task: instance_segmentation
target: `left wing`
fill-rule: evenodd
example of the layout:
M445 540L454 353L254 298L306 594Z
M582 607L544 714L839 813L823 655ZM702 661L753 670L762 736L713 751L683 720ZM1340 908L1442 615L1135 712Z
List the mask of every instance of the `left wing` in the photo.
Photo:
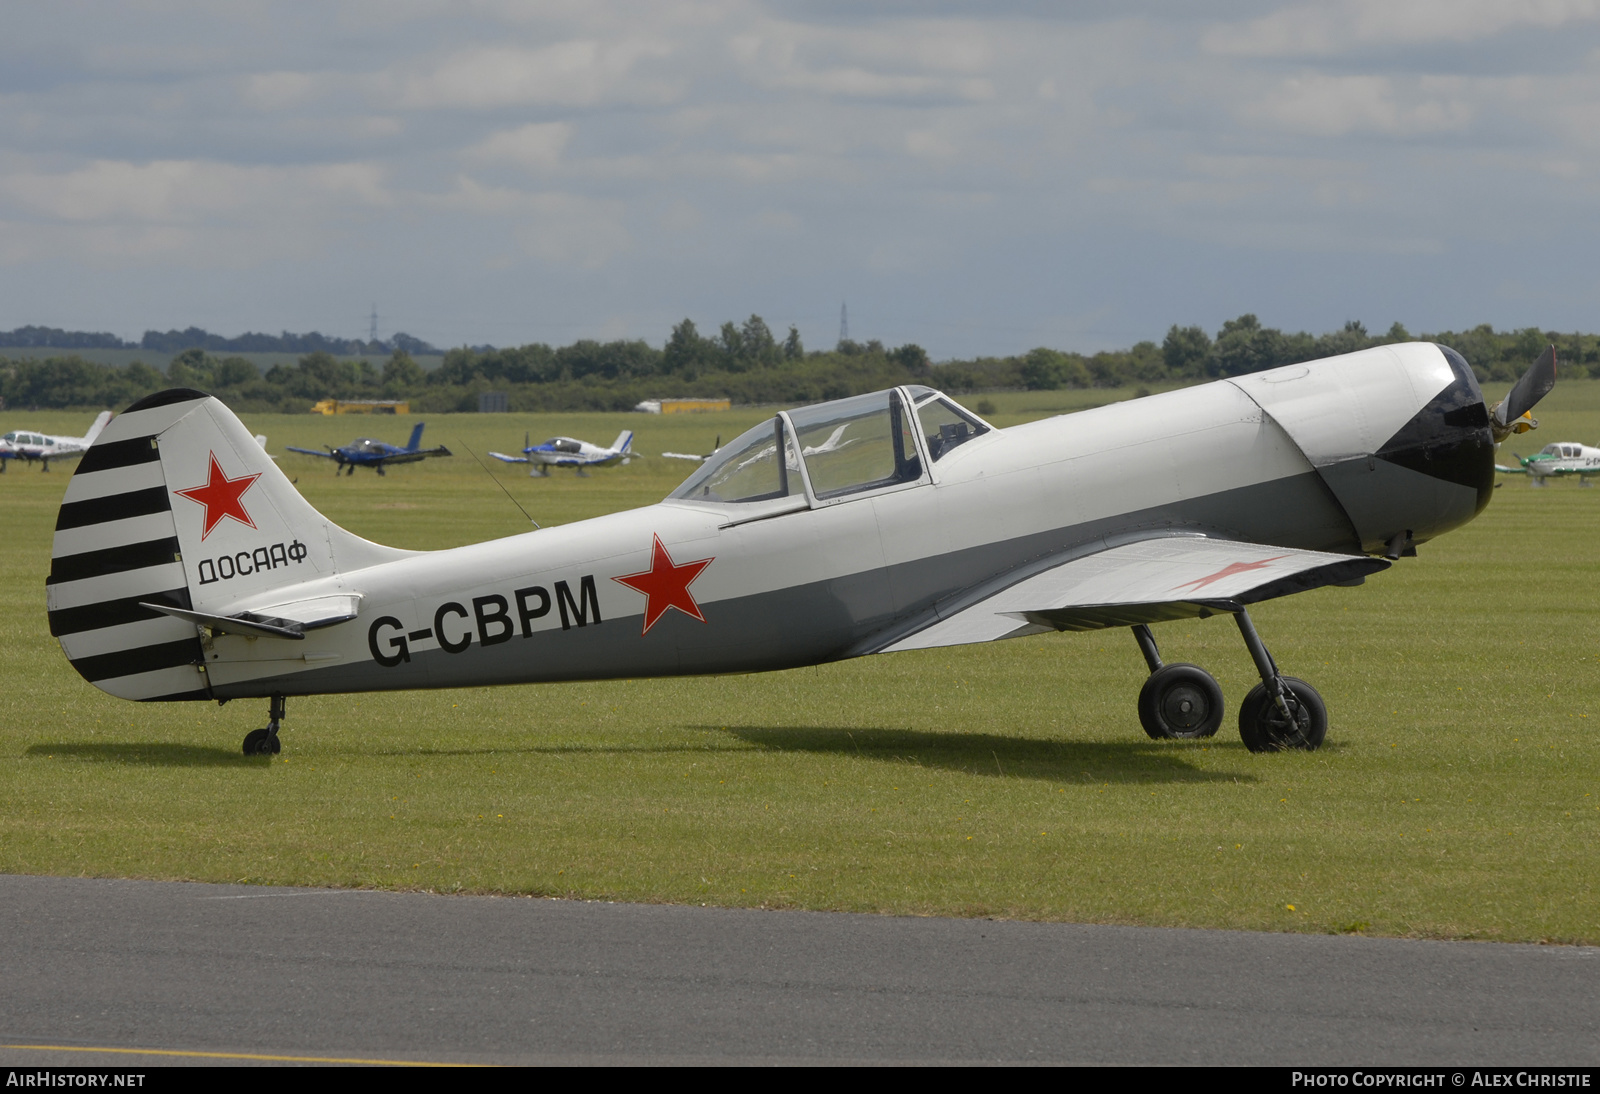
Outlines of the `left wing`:
M520 463L525 464L530 462L529 458L522 456L513 456L493 451L489 451L487 454L492 457L507 463Z
M1391 564L1383 559L1293 549L1189 535L1141 540L1112 547L1059 564L971 602L959 600L911 633L900 632L876 649L887 652L982 642L1058 630L1089 630L1208 616L1257 602L1326 585L1354 585Z

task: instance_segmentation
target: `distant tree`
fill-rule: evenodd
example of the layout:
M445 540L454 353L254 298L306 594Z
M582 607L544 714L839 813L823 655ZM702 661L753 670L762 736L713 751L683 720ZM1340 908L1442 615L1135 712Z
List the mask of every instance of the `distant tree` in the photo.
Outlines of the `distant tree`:
M780 350L766 322L758 315L752 314L741 327L739 353L749 367L775 365L780 357Z
M1081 358L1044 347L1039 347L1032 350L1021 359L1020 375L1024 386L1032 390L1054 390L1064 387L1087 387L1090 381L1089 372Z
M212 359L202 348L190 348L174 356L169 363L167 369L167 379L171 386L201 389L209 389L212 385Z
M1346 322L1340 331L1325 334L1315 340L1314 352L1316 356L1330 356L1359 351L1375 344L1376 340L1371 337L1362 323L1354 319Z
M914 343L908 343L888 352L887 359L901 366L913 378L924 379L930 371L931 363L929 356L921 346Z
M783 344L783 357L787 360L794 361L803 359L805 355L804 349L799 332L796 326L791 324L786 338Z
M745 371L746 361L743 351L743 340L741 330L730 321L722 324L719 334L719 344L722 354L724 367L731 371Z
M395 349L385 364L382 375L382 383L384 394L390 397L402 396L424 387L427 378L426 374L410 353L403 349Z
M1242 375L1268 369L1284 362L1286 358L1283 333L1275 328L1263 328L1255 314L1248 313L1236 319L1226 321L1216 337L1212 359L1212 375L1231 376Z
M1213 345L1210 336L1199 325L1181 328L1174 324L1168 331L1161 348L1163 362L1168 373L1173 377L1197 378L1208 374Z
M212 385L217 388L233 388L242 387L260 380L260 371L249 360L239 356L233 355L213 363L211 367Z
M717 345L699 334L693 321L687 318L674 327L663 352L662 370L670 374L687 376L691 378L710 366L716 354Z

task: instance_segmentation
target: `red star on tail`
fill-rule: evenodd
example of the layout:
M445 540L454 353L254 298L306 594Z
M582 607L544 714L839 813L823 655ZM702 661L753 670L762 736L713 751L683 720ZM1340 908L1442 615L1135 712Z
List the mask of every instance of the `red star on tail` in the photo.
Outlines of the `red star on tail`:
M1181 584L1175 587L1173 591L1193 585L1197 590L1216 581L1240 573L1263 568L1269 563L1288 556L1275 556L1270 558L1248 563L1240 562L1232 563L1215 573L1199 579Z
M223 518L231 518L253 529L257 527L242 504L241 497L260 477L260 473L230 479L224 474L213 452L210 456L208 481L205 485L173 492L205 506L202 536L203 541Z
M704 623L705 619L688 587L712 561L714 557L678 565L674 563L659 537L655 536L650 570L612 578L614 580L646 595L647 601L642 634L647 634L653 625L670 609L677 609Z

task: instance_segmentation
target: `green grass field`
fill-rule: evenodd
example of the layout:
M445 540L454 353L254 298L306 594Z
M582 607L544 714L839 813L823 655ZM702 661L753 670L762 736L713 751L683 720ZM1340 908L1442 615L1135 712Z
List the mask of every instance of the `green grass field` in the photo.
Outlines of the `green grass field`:
M280 759L239 756L242 734L264 722L264 703L135 705L108 698L75 675L46 631L44 592L53 520L68 474L15 468L0 480L6 550L0 557L0 872L543 894L607 899L1486 939L1600 943L1600 763L1595 580L1600 571L1600 491L1508 479L1483 517L1356 589L1329 589L1265 604L1253 615L1284 670L1317 684L1332 712L1327 746L1313 754L1251 755L1229 719L1210 743L1147 741L1133 711L1144 666L1126 631L1050 636L753 676L291 699ZM431 416L425 440L450 445L457 457L350 479L315 458L283 454L281 464L315 506L358 534L410 548L446 547L524 530L527 522L465 451L515 450L524 435L571 434L604 444L629 425L647 459L590 475L535 479L495 463L495 474L544 525L657 501L693 468L660 451L708 451L765 415L746 410L673 419L637 415ZM1165 657L1208 666L1235 704L1255 679L1233 624L1219 619L1157 627ZM1507 445L1527 453L1550 441L1600 439L1600 381L1564 382L1540 409L1540 432ZM400 442L415 419L250 416L272 447L346 442L361 432ZM1089 391L989 395L1002 426L1128 394ZM5 413L3 425L80 433L92 413Z

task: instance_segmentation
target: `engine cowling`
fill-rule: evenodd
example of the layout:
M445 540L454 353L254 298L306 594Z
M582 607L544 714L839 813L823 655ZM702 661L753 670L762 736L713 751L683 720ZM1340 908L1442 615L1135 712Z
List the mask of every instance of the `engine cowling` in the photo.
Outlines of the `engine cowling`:
M1394 553L1466 523L1485 508L1494 487L1494 449L1488 409L1471 367L1455 350L1429 343L1409 343L1382 347L1231 379L1277 421L1306 456L1350 520L1363 552Z

